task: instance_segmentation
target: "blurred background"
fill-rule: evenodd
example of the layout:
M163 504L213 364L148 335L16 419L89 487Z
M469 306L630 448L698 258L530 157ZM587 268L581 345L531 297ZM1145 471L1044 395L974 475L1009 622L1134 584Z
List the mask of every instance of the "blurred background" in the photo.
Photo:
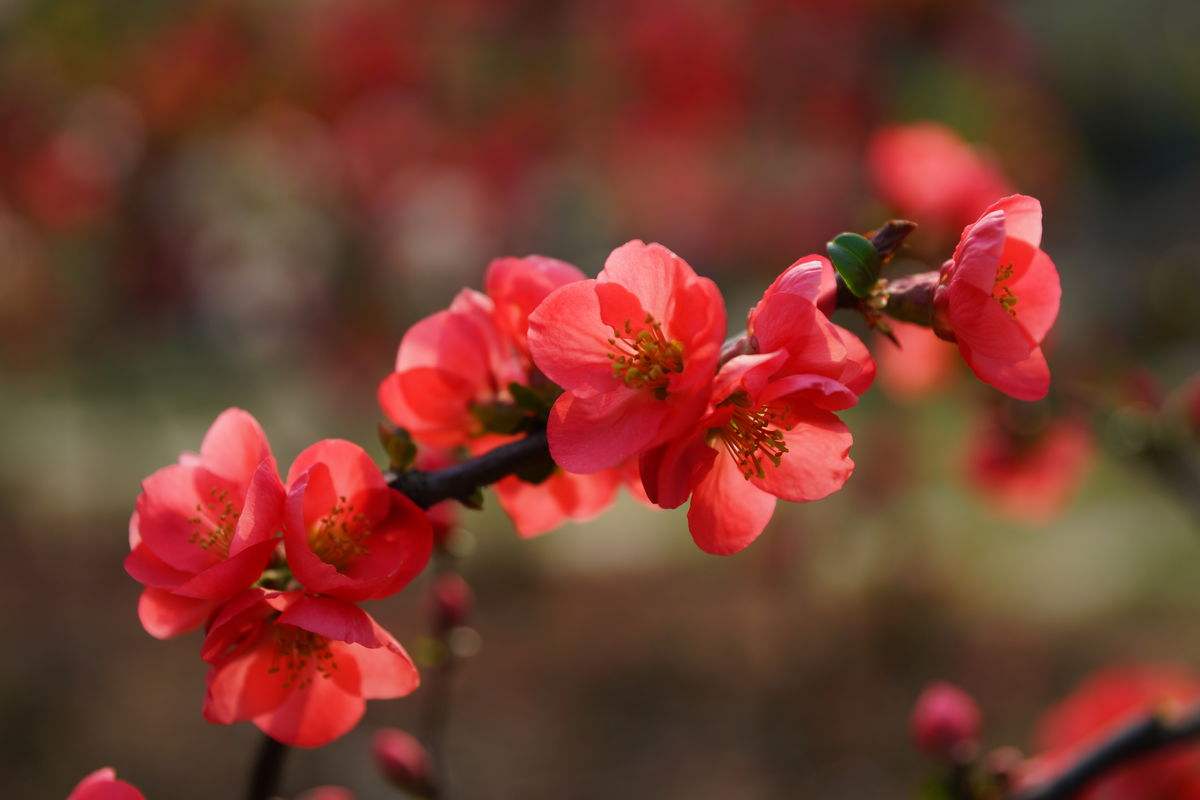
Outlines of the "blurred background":
M599 3L538 0L150 2L0 1L0 522L0 616L8 655L0 661L0 797L62 798L84 773L109 763L152 798L222 798L238 787L260 737L254 727L205 724L198 635L161 643L144 634L134 613L139 586L123 573L127 522L142 477L192 448L221 409L241 405L263 422L282 466L315 438L347 437L377 452L375 390L406 327L480 281L491 257L543 252L596 273L610 249L633 237L663 242L722 285L734 325L776 274L841 230L866 230L899 213L924 224L894 271L938 267L974 214L909 208L889 185L879 132L926 120L1046 208L1045 244L1062 274L1065 304L1049 348L1056 395L1019 416L1032 442L1065 418L1076 432L1051 447L991 445L988 431L1015 414L950 357L925 388L890 375L850 414L858 471L842 493L812 506L781 506L765 535L742 555L716 560L692 546L682 512L651 512L626 497L603 518L521 542L495 505L462 516L475 550L461 567L476 589L482 650L458 672L446 751L456 798L906 797L928 768L906 740L910 704L925 682L945 677L972 691L985 711L988 742L1026 745L1039 712L1097 666L1137 660L1200 664L1197 497L1169 487L1138 457L1146 428L1175 406L1162 398L1200 368L1200 246L1195 235L1200 178L1200 5L1186 0L956 0L615 0ZM380 724L414 727L420 697L371 705L363 725L329 748L291 754L287 794L321 783L345 784L364 798L391 796L369 761L369 735ZM369 610L410 646L423 631L423 583Z

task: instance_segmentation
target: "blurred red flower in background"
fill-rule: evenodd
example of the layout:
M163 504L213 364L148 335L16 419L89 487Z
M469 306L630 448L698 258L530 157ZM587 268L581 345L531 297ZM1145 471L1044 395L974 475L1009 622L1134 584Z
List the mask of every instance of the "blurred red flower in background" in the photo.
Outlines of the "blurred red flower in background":
M1191 671L1171 666L1143 665L1106 669L1090 677L1070 696L1049 710L1040 721L1036 737L1037 757L1030 760L1019 775L1018 788L1039 784L1055 775L1082 752L1136 719L1151 713L1173 715L1188 710L1200 700L1200 679ZM1192 744L1169 749L1137 760L1110 772L1089 786L1080 796L1081 800L1193 800L1200 797L1200 746Z
M146 800L141 792L128 783L117 779L115 771L111 768L107 767L96 770L84 778L74 789L66 800Z

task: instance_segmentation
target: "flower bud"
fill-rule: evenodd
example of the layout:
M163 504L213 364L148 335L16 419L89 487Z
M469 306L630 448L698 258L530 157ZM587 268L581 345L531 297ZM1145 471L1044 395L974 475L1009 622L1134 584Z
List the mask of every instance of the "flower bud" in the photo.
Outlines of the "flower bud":
M464 624L471 612L474 600L472 590L459 573L449 572L438 576L432 585L431 592L435 627L439 631L446 631Z
M437 796L430 756L417 739L404 731L394 728L383 728L376 733L373 742L373 754L377 767L393 785L417 797L432 798Z
M962 690L948 683L939 682L927 686L918 698L911 717L911 734L918 748L929 755L949 760L959 760L969 755L976 743L981 723L980 711L972 698Z
M296 800L354 800L354 794L348 789L338 786L327 785L313 788L299 796Z

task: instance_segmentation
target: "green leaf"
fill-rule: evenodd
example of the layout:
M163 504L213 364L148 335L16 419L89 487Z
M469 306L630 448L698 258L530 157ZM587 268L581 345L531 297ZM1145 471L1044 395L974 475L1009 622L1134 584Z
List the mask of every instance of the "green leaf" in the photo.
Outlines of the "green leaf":
M471 412L481 423L486 432L506 435L511 435L521 431L529 412L517 405L506 403L492 403L485 405L476 405L472 407Z
M846 232L840 234L827 243L827 251L833 265L851 293L860 298L868 297L878 279L881 260L877 251L871 242L859 234Z
M408 431L402 428L393 428L381 423L378 428L379 438L382 445L389 458L389 467L392 471L399 472L405 471L411 467L417 455L417 447Z

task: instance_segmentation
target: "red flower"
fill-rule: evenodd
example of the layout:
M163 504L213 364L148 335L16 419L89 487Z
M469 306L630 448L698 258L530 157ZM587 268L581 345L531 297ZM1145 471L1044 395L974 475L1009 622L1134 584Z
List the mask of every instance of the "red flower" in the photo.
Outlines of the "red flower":
M539 303L555 288L584 278L581 272L567 263L537 255L521 259L505 258L491 262L486 278L487 295L469 289L461 291L448 309L429 316L412 326L403 337L397 355L395 371L381 382L377 395L383 411L394 423L407 429L417 440L427 445L450 446L465 444L484 433L480 422L472 412L476 407L510 401L509 383L529 384L531 367L525 336L526 320Z
M978 707L970 695L954 685L944 682L928 685L917 699L910 722L913 739L923 752L936 757L948 759L967 758L977 742L981 724L981 715Z
M129 783L116 779L116 773L111 767L105 767L92 772L78 783L66 800L146 800L141 792Z
M851 474L854 465L848 454L853 439L848 430L832 412L855 405L858 396L839 382L823 376L786 371L790 353L779 349L771 353L735 357L722 367L714 386L709 411L687 433L643 454L640 464L643 483L650 499L664 508L676 507L692 496L687 518L692 535L699 548L713 554L730 554L745 548L760 534L773 513L777 498L799 502L820 499L839 489Z
M418 797L433 797L436 793L433 768L429 754L416 738L401 730L394 728L384 728L377 732L373 740L372 751L377 767L393 785Z
M230 408L217 418L205 436L199 454L184 454L177 464L160 469L144 480L130 523L131 552L124 563L127 573L146 586L139 602L139 616L147 632L161 639L198 628L219 604L255 582L271 558L282 523L284 492L267 439L257 421L245 411Z
M597 279L574 282L552 292L529 318L529 344L537 368L566 391L556 401L548 423L549 447L556 463L568 471L587 474L613 467L685 430L703 413L725 330L724 303L714 282L697 276L688 264L665 247L634 240L613 251Z
M1035 198L1015 194L991 205L984 214L964 231L952 257L944 266L934 301L941 325L951 331L966 362L981 380L1020 400L1039 400L1048 393L1050 375L1041 346L1058 314L1061 290L1057 270L1048 255L1038 248L1042 232L1041 205Z
M304 449L289 469L284 535L288 563L296 579L309 591L353 601L385 597L399 591L424 568L431 554L433 529L425 513L401 493L388 487L383 474L362 448L343 440L324 440Z
M1071 419L1057 419L1040 431L1028 433L1015 430L1012 423L999 416L993 416L986 420L975 435L967 455L967 474L972 484L1002 511L1012 517L1033 522L1047 522L1060 513L1073 495L1092 460L1094 446L1090 430L1083 424Z
M407 695L419 685L418 672L404 649L364 611L349 603L329 597L308 596L300 592L269 593L257 588L248 590L225 605L211 624L200 655L213 666L208 675L204 715L210 722L227 724L248 719L268 735L285 744L302 747L319 747L345 734L355 726L365 711L365 699L386 699Z
M994 162L964 141L952 130L940 124L926 122L909 125L882 128L874 134L869 145L868 158L871 175L877 191L884 201L904 214L947 231L956 230L972 221L990 204L1012 192L1007 180Z
M547 296L558 287L583 280L582 272L568 263L542 256L497 258L489 266L485 280L487 295L470 290L461 293L449 310L428 317L408 331L400 345L396 371L380 384L379 401L386 414L423 443L442 446L466 444L475 455L504 443L507 438L487 433L475 412L483 406L512 403L509 384L530 385L539 381L529 354L528 323L530 315ZM522 536L532 536L554 529L566 519L585 520L595 517L612 502L622 477L616 471L579 476L559 469L547 480L535 485L510 476L495 486L501 504Z
M930 329L922 326L889 319L888 324L899 343L899 347L880 336L880 349L877 356L877 361L880 381L888 394L902 400L909 400L923 397L940 388L952 377L956 362L953 346L943 341Z
M1189 671L1167 666L1134 666L1104 670L1092 676L1073 694L1044 715L1039 724L1036 742L1040 755L1027 764L1018 779L1018 788L1031 787L1052 778L1081 754L1121 728L1148 713L1181 713L1200 701L1200 680ZM1175 748L1142 758L1109 773L1089 786L1080 796L1080 800L1177 800L1200 797L1200 745Z
M783 349L790 354L783 370L825 376L840 382L857 395L864 393L873 382L876 366L863 342L851 332L833 323L828 317L836 305L836 274L830 262L824 256L810 255L799 260L786 270L768 287L759 303L748 312L747 331L752 337L757 352L767 353Z

